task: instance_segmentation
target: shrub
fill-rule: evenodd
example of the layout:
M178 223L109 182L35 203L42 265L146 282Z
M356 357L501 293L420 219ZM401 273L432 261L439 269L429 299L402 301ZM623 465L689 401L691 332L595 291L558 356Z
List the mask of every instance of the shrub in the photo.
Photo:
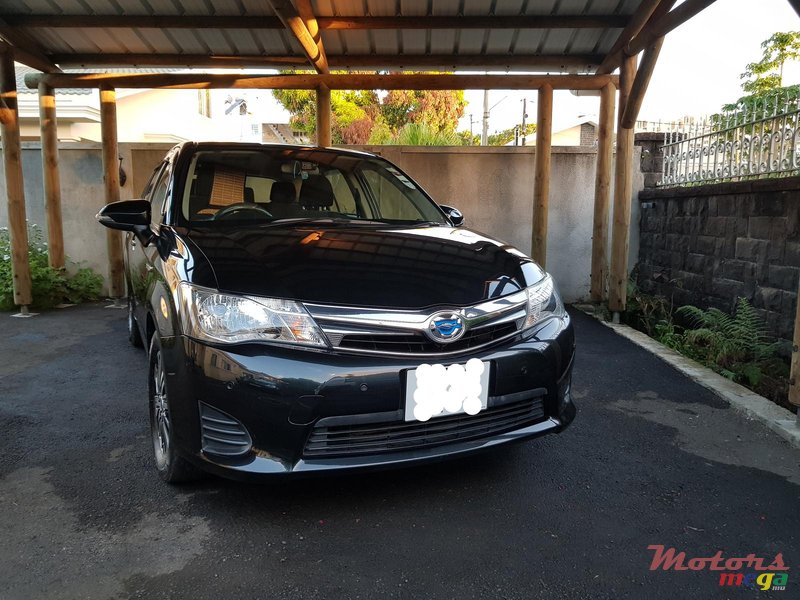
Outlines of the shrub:
M63 302L76 303L98 300L104 279L89 268L79 268L72 276L64 270L51 268L48 263L47 245L43 238L42 230L35 224L30 224L28 234L28 255L31 274L33 306L37 308L51 308ZM15 306L13 295L13 286L10 236L7 228L0 228L0 310L13 310Z

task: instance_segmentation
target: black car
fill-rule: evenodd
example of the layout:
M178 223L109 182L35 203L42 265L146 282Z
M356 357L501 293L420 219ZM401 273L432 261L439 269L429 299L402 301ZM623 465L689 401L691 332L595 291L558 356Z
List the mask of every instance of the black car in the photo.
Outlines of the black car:
M390 162L371 154L322 148L254 144L184 143L172 149L154 172L141 198L104 206L97 218L106 227L124 230L130 342L149 349L149 396L152 437L158 471L167 482L186 481L203 470L235 478L291 473L401 465L459 455L564 429L576 415L569 388L574 352L574 331L551 277L516 248L464 227L462 215L452 207L436 204L413 180Z

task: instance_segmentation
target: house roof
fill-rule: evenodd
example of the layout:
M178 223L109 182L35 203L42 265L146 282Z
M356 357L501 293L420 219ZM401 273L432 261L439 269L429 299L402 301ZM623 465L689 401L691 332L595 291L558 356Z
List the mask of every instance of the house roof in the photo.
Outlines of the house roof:
M331 68L357 69L372 68L452 69L459 68L591 73L613 48L616 41L641 5L653 4L653 0L309 0L321 38ZM39 52L62 67L155 64L174 66L309 66L300 43L271 6L294 6L287 0L244 0L212 3L195 0L155 0L121 3L104 0L84 0L57 4L38 0L7 0L0 9L0 35L16 47Z
M37 94L37 90L26 87L24 79L25 75L32 73L40 73L36 69L23 65L15 65L15 75L17 90L19 94ZM143 69L128 68L116 68L112 70L116 73L158 73L177 72L181 69L171 68ZM75 95L89 95L93 93L94 88L66 88L58 88L58 94ZM109 69L81 69L80 73L104 73ZM69 69L64 72L70 72Z

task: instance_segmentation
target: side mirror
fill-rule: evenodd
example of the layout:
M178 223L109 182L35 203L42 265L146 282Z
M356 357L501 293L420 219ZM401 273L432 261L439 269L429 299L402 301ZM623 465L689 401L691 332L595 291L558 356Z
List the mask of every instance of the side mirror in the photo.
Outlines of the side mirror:
M465 220L463 214L456 208L451 206L445 205L440 205L440 207L444 212L446 216L450 221L454 227L459 227L464 225Z
M147 200L139 199L115 202L107 205L100 210L96 216L98 222L108 228L125 231L132 231L136 233L141 233L150 226L151 220L151 205Z

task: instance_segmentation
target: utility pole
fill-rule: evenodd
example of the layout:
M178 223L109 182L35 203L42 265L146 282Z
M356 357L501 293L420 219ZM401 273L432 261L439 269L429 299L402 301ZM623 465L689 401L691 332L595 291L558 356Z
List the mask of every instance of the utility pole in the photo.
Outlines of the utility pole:
M527 99L523 97L522 101L523 105L521 131L522 146L526 146L526 128L527 108Z
M489 89L484 90L483 105L483 119L482 126L481 145L484 146L488 145L488 137L489 117L490 113L489 104Z

